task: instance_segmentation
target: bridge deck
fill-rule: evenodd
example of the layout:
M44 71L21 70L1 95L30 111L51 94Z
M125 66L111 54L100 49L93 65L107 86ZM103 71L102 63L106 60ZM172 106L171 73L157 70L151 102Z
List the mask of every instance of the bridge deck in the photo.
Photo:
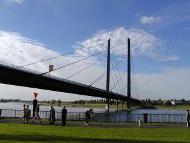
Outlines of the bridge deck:
M105 90L93 87L79 83L68 80L57 78L52 78L54 77L49 78L49 77L44 75L44 76L37 74L39 73L28 72L30 71L19 70L15 68L3 65L0 65L0 83L27 87L36 88L42 89L55 91L62 92L71 93L75 94L91 96L96 97L107 98L114 99L118 100L129 101L133 103L140 103L140 101L136 99L126 97L126 96L111 92L108 92Z

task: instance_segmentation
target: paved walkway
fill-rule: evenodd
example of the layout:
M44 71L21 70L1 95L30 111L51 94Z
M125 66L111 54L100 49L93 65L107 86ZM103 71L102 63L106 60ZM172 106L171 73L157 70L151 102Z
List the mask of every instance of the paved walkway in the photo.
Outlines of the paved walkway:
M123 128L130 127L139 127L137 122L129 123L117 123L109 122L90 122L89 126L92 127L106 128L121 127L125 127ZM186 126L186 124L184 123L142 123L142 127L149 128L185 128ZM12 123L23 124L23 122L22 118L0 118L0 123ZM69 127L76 126L85 127L85 122L83 121L67 121L67 126L71 126ZM32 122L32 120L29 121L29 124L42 125L49 125L49 123L47 119L42 119L42 122L40 123L37 121ZM55 126L61 126L61 122L60 120L55 122Z

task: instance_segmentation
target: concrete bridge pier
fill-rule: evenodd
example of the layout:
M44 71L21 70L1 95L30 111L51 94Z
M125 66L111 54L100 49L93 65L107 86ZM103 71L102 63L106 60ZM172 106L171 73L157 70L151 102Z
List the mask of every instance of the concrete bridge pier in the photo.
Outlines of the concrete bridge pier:
M118 100L117 99L116 102L116 106L118 112L119 104Z

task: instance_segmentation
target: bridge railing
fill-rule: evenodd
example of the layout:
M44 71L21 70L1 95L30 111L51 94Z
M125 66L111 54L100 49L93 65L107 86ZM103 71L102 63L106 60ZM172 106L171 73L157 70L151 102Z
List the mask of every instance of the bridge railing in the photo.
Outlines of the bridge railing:
M0 109L0 117L4 117L7 118L11 117L16 118L22 118L23 116L23 112L22 110L6 109ZM77 112L69 112L67 115L67 119L70 120L84 120L85 116L85 114L80 112L81 113ZM44 119L48 119L50 114L50 112L48 111L41 111L39 112L40 118ZM55 112L55 117L57 120L61 120L62 114L61 112ZM32 118L32 114L33 114L31 111L31 116Z
M185 123L187 118L185 114L147 114L146 116L143 114L134 114L118 112L119 113L109 114L111 115L101 114L95 114L95 116L94 120L98 121L113 122L139 122L137 121L141 120L141 122L158 123Z
M92 117L92 121L99 122L138 122L140 119L142 122L159 123L185 123L186 121L186 115L184 114L147 114L145 117L145 114L134 114L123 112L117 112L108 114L104 113L94 113ZM0 109L0 117L8 118L11 117L22 118L23 116L23 112L22 110L6 109ZM80 121L84 120L85 118L85 113L83 112L68 112L67 116L67 120ZM48 119L49 117L49 111L40 111L39 113L40 117L44 119ZM56 112L55 115L57 120L61 120L61 112ZM32 111L31 114L32 116Z

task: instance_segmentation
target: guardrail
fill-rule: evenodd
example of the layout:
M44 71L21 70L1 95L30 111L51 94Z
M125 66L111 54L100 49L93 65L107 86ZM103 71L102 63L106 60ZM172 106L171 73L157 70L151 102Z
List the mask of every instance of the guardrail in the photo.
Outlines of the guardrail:
M133 114L125 112L113 112L108 114L106 113L94 113L92 117L92 121L101 122L137 122L140 120L146 123L146 122L157 123L185 123L186 121L186 114ZM22 110L6 109L0 109L0 117L14 117L19 118L23 117L23 112ZM84 120L85 118L85 113L83 112L68 112L67 116L67 120L78 121ZM40 111L39 114L41 118L48 119L49 117L49 111ZM61 112L55 112L55 116L57 120L61 120ZM31 114L32 116L32 111Z
M22 110L6 109L0 109L0 117L4 117L7 118L5 117L21 118L23 117L23 112ZM67 119L70 120L84 120L85 116L84 113L74 112L69 112L67 115ZM40 118L47 119L49 118L49 111L41 111L39 112ZM61 120L62 114L61 112L55 112L55 117L57 120ZM31 118L32 116L32 110L31 112Z
M182 123L186 122L187 116L186 118L186 114L146 114L148 113L142 114L134 114L123 112L117 112L109 115L103 114L105 115L99 115L99 118L98 116L97 120L101 120L113 122L138 122L140 119L142 122L149 123L167 123ZM106 116L110 116L108 117L106 119Z

